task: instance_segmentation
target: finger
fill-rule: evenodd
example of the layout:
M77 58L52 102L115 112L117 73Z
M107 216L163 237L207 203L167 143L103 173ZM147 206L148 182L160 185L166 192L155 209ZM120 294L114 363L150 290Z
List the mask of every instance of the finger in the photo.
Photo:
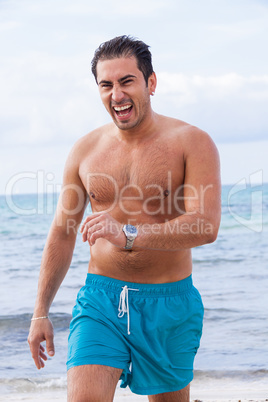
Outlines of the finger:
M33 357L34 362L38 370L40 370L42 367L42 362L40 357L38 355L37 357Z
M30 348L32 356L32 357L37 368L38 369L42 368L41 367L41 363L39 354L40 348L40 344L31 342L30 344Z
M90 222L87 223L84 228L82 235L82 240L85 242L88 238L88 234L91 234L95 231L93 230L99 229L103 226L99 220L101 218L98 218L100 217L96 218Z
M92 233L88 240L91 247L92 246L93 246L98 238L103 238L105 233L104 234L104 229L102 228L100 229L96 231L94 231L93 235Z
M86 240L90 241L91 238L94 234L99 232L102 231L102 238L104 234L104 228L102 224L97 224L92 227L88 229L87 236ZM91 245L91 242L90 243Z
M46 360L47 360L47 357L45 353L41 351L40 350L40 355L41 359Z
M96 218L102 214L102 212L97 212L95 213L90 214L92 215L87 216L81 226L80 231L82 233L84 229L85 225L93 219Z
M53 335L49 335L51 336L48 336L46 342L46 346L47 352L49 356L54 356L55 352L55 349L53 339Z
M82 240L85 241L86 241L87 238L88 228L93 225L97 223L98 222L98 218L97 217L93 217L95 218L90 221L84 223L86 224L83 225L83 229L81 230L82 236Z

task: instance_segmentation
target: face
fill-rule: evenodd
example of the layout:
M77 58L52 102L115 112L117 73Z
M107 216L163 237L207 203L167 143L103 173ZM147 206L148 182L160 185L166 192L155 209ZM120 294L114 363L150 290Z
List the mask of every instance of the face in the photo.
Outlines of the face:
M110 60L99 61L97 65L97 79L100 95L103 103L117 127L123 130L128 130L136 127L142 123L145 119L149 117L151 111L150 96L155 89L156 81L154 72L149 78L147 87L143 74L137 67L137 62L135 57L125 58L123 57Z

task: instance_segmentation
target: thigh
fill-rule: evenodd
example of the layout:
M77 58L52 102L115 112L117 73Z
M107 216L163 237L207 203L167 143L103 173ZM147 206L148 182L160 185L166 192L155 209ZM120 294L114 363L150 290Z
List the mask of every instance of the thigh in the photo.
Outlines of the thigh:
M189 385L181 390L173 392L169 392L155 395L152 395L148 396L149 402L189 402L190 398L190 383Z
M83 365L74 367L68 370L67 377L68 402L109 402L113 401L116 386L120 378L123 369L121 369L100 365Z

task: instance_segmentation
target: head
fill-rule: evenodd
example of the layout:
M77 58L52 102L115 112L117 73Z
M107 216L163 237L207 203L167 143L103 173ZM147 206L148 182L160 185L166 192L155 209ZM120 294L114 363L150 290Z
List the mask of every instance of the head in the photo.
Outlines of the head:
M97 65L99 61L105 60L109 60L117 58L125 57L125 58L134 56L136 59L138 68L142 73L144 77L147 87L149 78L153 72L152 61L152 57L148 45L141 41L126 35L116 37L106 42L102 43L99 47L95 52L94 57L91 63L91 69L97 83Z

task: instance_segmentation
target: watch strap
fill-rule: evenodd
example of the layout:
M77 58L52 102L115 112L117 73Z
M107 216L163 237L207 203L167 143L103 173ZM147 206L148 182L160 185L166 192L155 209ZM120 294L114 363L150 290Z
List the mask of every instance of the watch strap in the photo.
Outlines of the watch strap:
M135 238L131 239L127 237L126 238L126 246L123 248L127 249L131 249L133 246Z
M135 226L129 225L124 225L123 227L123 231L126 237L126 244L124 248L124 249L128 250L132 249L134 242L134 241L137 236L137 229ZM129 229L132 229L132 233L131 230L129 233ZM134 228L134 233L133 231Z

